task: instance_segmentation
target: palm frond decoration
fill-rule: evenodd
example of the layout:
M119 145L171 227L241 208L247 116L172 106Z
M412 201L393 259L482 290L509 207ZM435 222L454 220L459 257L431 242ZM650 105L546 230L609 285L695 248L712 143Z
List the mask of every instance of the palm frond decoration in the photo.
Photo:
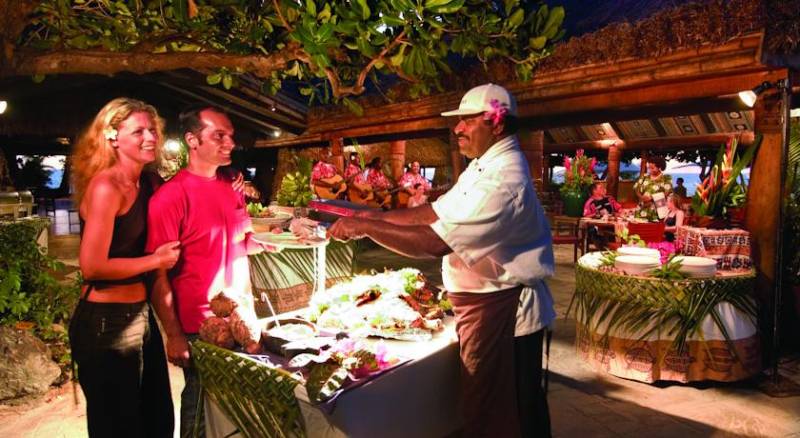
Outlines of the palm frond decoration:
M591 330L598 333L602 327L606 337L621 332L640 333L640 342L655 334L662 334L674 338L672 347L680 353L686 352L688 339L701 337L703 323L709 317L720 330L733 354L737 354L730 336L717 309L717 305L726 302L744 314L755 324L757 312L755 301L751 295L755 277L754 271L747 275L706 279L691 279L674 280L651 278L631 277L589 268L579 264L576 268L575 317Z
M262 290L277 291L286 290L301 285L306 285L309 291L313 291L316 285L315 264L316 250L310 249L284 249L280 252L255 254L249 257L250 265L251 281L253 285L253 292L257 301L262 301L267 298L260 296ZM326 277L329 281L352 277L354 272L354 265L355 257L358 251L358 241L347 242L331 241L326 248Z

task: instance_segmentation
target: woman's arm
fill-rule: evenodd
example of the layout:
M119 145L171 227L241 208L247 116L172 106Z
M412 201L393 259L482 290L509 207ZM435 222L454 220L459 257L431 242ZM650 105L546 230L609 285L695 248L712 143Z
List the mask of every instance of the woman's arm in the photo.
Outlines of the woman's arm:
M108 255L114 230L114 221L122 206L123 197L117 188L107 177L99 176L91 182L81 206L81 214L85 220L80 246L79 261L83 278L89 280L104 279L109 280L122 279L150 271L159 267L171 267L177 260L179 252L179 242L171 242L161 246L152 254L146 256L134 258L116 258L110 259Z

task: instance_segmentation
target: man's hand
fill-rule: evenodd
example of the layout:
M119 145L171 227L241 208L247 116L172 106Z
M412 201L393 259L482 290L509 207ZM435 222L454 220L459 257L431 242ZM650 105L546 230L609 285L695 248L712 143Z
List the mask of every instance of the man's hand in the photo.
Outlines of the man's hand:
M329 229L327 234L335 239L343 241L354 239L360 239L367 236L366 235L364 228L365 221L358 218L348 217L339 218Z
M184 368L188 367L190 362L190 354L189 345L184 334L175 334L175 335L167 337L167 355L169 362L177 366Z

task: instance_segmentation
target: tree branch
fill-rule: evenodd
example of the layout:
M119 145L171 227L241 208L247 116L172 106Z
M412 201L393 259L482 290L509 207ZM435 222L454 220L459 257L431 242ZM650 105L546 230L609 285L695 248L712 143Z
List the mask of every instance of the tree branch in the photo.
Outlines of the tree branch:
M292 32L293 28L289 25L282 13L281 8L280 10L279 0L273 0L273 4L278 15L285 28L290 32Z
M358 91L357 95L363 93L366 78L369 72L378 61L383 62L386 54L400 43L405 35L405 29L396 36L394 40L379 53L377 57L373 58L360 73L354 88Z
M9 67L0 69L0 76L50 74L100 74L109 75L125 71L140 74L186 68L196 69L225 67L250 72L259 77L268 77L272 71L284 69L290 61L302 58L302 50L297 43L291 43L281 51L268 55L239 55L202 52L171 52L162 54L96 51L25 52L19 51Z
M10 64L14 56L16 44L20 34L29 23L28 17L40 4L42 0L0 0L0 50L0 68L5 65Z

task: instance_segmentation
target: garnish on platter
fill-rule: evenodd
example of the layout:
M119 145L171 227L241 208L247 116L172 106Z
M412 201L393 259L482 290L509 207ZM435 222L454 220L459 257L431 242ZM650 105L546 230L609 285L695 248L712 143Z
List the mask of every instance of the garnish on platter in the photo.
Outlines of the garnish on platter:
M405 268L397 271L388 271L378 274L356 276L349 281L340 283L312 297L310 304L311 312L309 318L317 323L317 327L345 331L356 337L376 336L404 340L430 340L433 332L443 329L442 318L450 303L443 299L441 291L430 285L420 271L412 268Z

